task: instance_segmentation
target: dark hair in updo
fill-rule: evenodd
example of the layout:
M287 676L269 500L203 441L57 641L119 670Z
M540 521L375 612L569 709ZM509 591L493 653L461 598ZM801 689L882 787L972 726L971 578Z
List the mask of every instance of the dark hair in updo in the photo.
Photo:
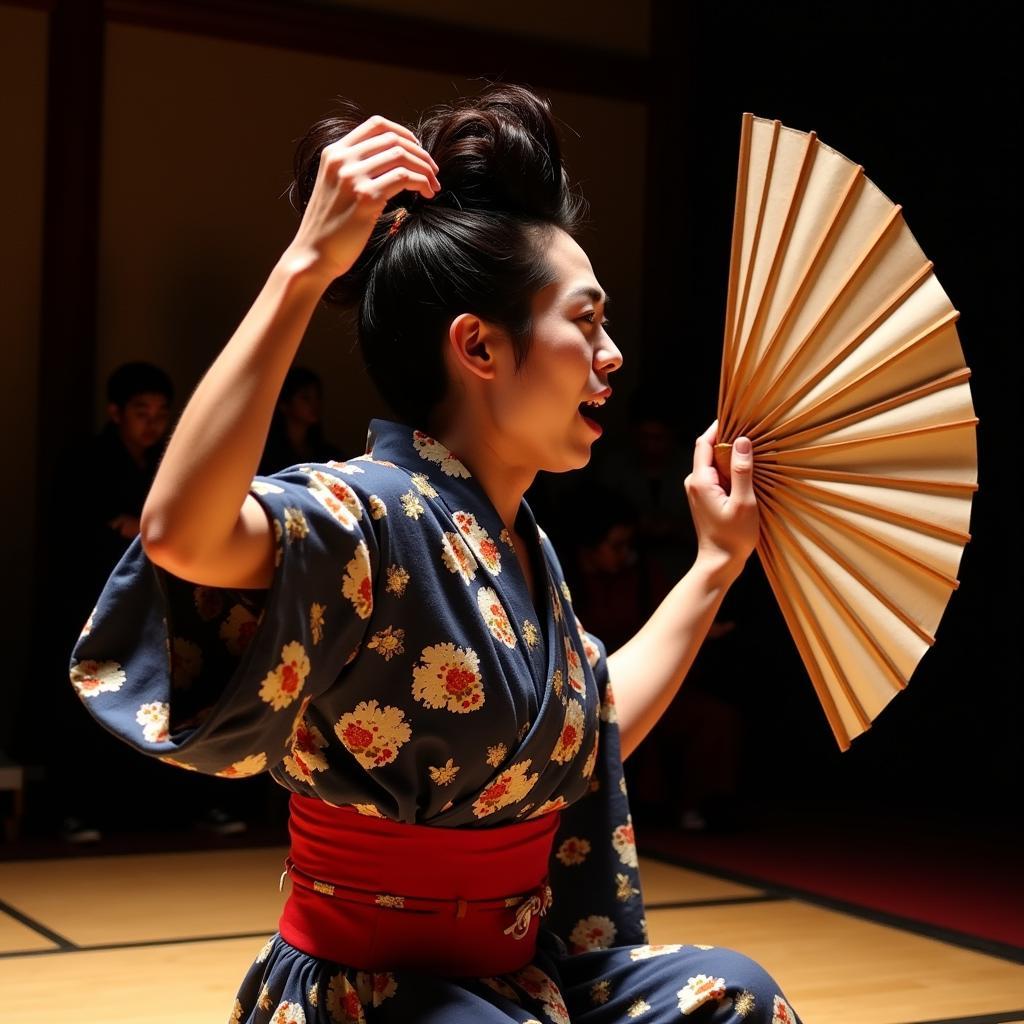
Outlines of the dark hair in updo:
M586 223L587 202L569 184L549 100L518 84L491 85L480 94L429 108L411 129L438 165L442 190L430 200L413 190L403 190L389 200L356 264L327 288L323 301L344 307L357 306L357 333L364 363L375 386L404 423L426 430L433 410L448 388L442 346L452 319L468 311L509 332L517 373L529 353L532 331L531 298L556 278L544 253L555 225L572 235ZM322 150L347 134L368 118L350 99L338 98L343 111L316 122L297 145L289 201L301 213L313 192ZM393 237L387 237L398 205L410 212Z

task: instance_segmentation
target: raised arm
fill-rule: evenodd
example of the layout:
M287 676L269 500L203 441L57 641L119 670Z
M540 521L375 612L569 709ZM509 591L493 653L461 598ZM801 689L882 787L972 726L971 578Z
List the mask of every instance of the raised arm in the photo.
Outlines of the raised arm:
M141 517L141 543L151 560L178 576L211 586L268 587L273 579L274 540L266 514L248 491L261 457L280 390L318 300L329 283L349 270L361 253L387 200L402 190L415 189L430 198L440 186L434 174L436 165L408 129L376 114L321 152L316 182L296 236L272 270L265 285L231 339L201 379L178 420L146 500Z

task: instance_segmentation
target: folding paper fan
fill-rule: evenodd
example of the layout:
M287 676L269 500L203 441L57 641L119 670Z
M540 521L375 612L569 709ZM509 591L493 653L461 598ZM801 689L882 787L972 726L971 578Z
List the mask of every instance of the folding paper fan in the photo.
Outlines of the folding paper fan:
M760 509L760 532L756 550L839 746L845 751L903 688L935 637L936 628L958 582L956 575L968 534L972 496L977 489L976 423L965 362L955 325L959 317L895 204L866 177L862 167L807 133L743 113L718 409L716 467L727 476L732 440L746 434L754 445L753 482Z

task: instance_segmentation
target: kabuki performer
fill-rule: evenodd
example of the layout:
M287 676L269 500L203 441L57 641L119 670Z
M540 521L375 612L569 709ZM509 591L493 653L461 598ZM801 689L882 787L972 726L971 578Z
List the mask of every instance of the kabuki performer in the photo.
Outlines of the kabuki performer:
M759 522L749 457L734 443L728 493L712 465L716 422L698 440L685 486L700 540L696 561L637 635L612 655L576 616L556 551L523 496L539 471L564 472L586 466L601 430L588 408L610 395L609 377L624 361L606 329L606 296L574 235L585 203L568 185L549 102L521 85L491 84L480 94L431 109L414 130L341 101L342 111L315 124L298 145L291 198L302 223L239 328L196 387L172 435L143 510L142 530L113 570L70 656L70 682L100 724L140 752L183 770L236 779L266 772L289 792L290 851L280 879L288 893L277 931L255 955L228 1016L236 1024L500 1024L603 1024L622 1020L799 1023L777 980L739 951L701 943L649 944L623 763L672 701L727 591L755 546ZM359 343L367 372L396 417L370 419L364 452L346 460L297 464L267 477L255 474L281 385L319 301L357 307Z

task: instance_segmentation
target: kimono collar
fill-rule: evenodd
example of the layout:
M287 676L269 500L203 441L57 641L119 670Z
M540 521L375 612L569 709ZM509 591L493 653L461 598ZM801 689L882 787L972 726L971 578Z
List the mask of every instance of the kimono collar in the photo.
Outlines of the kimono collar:
M483 487L454 452L422 430L388 419L374 418L369 421L365 454L375 461L394 463L410 472L420 492L432 497L427 488L433 486L453 516L459 513L475 517L477 525L483 528L491 539L513 549L511 537L495 507ZM521 501L515 522L516 533L526 537L529 544L540 546L539 533L533 513L524 497Z

